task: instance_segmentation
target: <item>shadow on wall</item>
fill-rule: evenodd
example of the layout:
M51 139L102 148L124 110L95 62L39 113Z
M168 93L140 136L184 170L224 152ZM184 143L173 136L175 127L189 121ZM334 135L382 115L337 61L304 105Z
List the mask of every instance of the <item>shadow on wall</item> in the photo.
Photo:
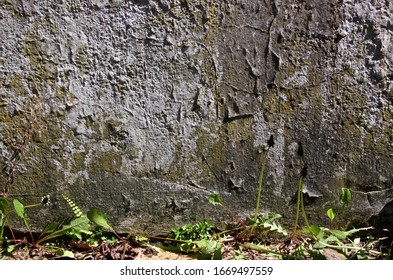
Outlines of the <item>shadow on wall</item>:
M368 222L371 225L375 228L376 234L383 236L389 235L390 239L393 239L393 200L392 200L384 206L380 212L378 214L371 217Z

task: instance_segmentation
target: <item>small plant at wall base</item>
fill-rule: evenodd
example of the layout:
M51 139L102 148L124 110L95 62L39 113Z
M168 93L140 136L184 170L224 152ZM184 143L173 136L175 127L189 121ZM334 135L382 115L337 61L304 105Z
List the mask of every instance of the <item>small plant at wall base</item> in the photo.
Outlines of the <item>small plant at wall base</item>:
M246 222L243 221L231 211L223 204L222 199L219 195L215 194L211 194L209 197L209 202L214 205L219 205L223 207L235 220L241 224L242 228L241 236L246 239L248 239L256 235L263 236L270 232L276 232L287 236L287 232L277 221L277 219L281 218L281 215L273 213L260 215L260 204L262 192L263 180L264 172L269 151L275 144L273 135L271 135L267 141L265 146L263 150L262 160L260 168L256 200L255 209L253 217L248 217Z
M213 225L208 221L201 221L194 224L187 224L183 226L179 227L175 227L171 229L172 235L178 246L163 247L161 248L183 252L190 253L194 253L198 255L198 259L211 259L218 260L222 258L221 250L223 245L221 241L217 239L217 236L213 236Z
M372 246L375 242L363 243L360 238L355 235L362 231L367 231L373 228L371 227L359 228L355 228L347 231L330 229L324 227L320 227L313 225L308 228L308 230L314 237L315 241L312 245L310 244L307 249L308 253L312 255L319 254L323 257L323 249L328 248L335 250L343 255L344 258L349 259L367 259L367 254L372 254L379 255L379 252L375 251ZM355 236L353 239L350 237Z
M29 233L32 242L34 243L34 238L30 226L27 215L27 209L35 207L44 206L50 204L50 195L45 195L47 196L42 197L41 201L42 202L30 205L25 205L17 199L12 200L13 209L11 209L8 202L4 197L0 197L0 206L1 216L0 223L1 221L0 228L0 241L3 237L4 229L6 223L7 223L11 233L13 235L13 239L15 239L12 229L9 223L9 217L12 213L16 213L18 217L22 219Z
M74 258L74 254L71 251L55 245L59 240L63 242L71 238L73 246L80 243L82 247L93 249L84 240L94 243L98 246L93 240L93 238L100 238L107 241L100 246L105 246L106 256L112 259L129 259L135 257L135 253L130 246L125 238L120 237L109 224L102 213L97 209L93 209L84 214L81 209L77 206L73 200L62 194L63 198L71 208L74 216L71 220L67 219L58 219L48 224L37 238L33 236L28 218L28 209L34 207L46 205L50 203L49 196L45 196L40 203L29 205L23 205L18 199L13 199L13 209L4 197L0 198L1 222L1 230L3 247L0 250L0 259L4 253L9 254L16 249L20 250L24 249L30 252L37 250L43 254L54 255L60 257ZM8 218L11 213L16 213L18 217L23 220L30 237L30 243L23 236L23 240L17 240L13 237L10 241L7 237L3 237L5 223L9 223ZM118 238L117 242L107 238L102 234L98 234L94 231L94 225L111 232ZM29 245L21 247L21 243ZM53 240L58 240L54 244ZM52 241L50 246L48 241ZM122 244L117 245L118 241Z
M175 227L171 229L172 234L176 240L194 240L207 239L211 237L212 235L213 225L208 221L200 221L193 225L189 224L179 227Z
M336 216L332 208L329 208L326 213L331 223L332 223Z
M67 196L66 195L62 195L63 198L68 204L74 213L75 217L70 223L64 225L60 222L56 221L48 225L44 230L40 237L39 241L40 243L60 236L65 235L77 240L82 240L84 235L86 239L87 238L93 235L91 223L104 229L104 230L108 230L115 234L115 235L119 240L123 240L109 224L100 210L94 208L87 212L87 215L83 214L82 210L76 205L74 201Z
M296 216L295 217L294 229L292 235L295 236L297 231L298 226L298 222L300 210L301 210L306 227L309 227L309 224L307 216L305 210L304 204L303 187L304 180L307 175L307 164L305 164L302 169L300 173L300 178L298 183L297 198Z
M303 257L309 256L315 259L326 259L324 252L325 249L331 249L336 251L340 254L342 258L349 259L368 259L371 255L376 257L383 256L383 254L374 249L379 240L374 240L369 236L365 239L369 241L362 241L361 238L356 236L359 232L372 230L372 227L355 228L348 230L331 229L314 225L310 225L301 231L303 232L312 234L313 242L306 241L305 244L300 246L301 250L297 250L298 254L302 250ZM351 201L351 191L347 188L342 188L340 197L340 201L343 205L342 210L342 214L344 213ZM336 218L336 215L331 207L325 212L331 222Z
M250 230L251 234L252 234L254 230L257 223L259 212L259 211L261 196L263 181L264 171L266 163L266 162L270 148L274 147L275 144L274 139L272 134L267 142L267 147L264 151L264 155L262 161L261 168L259 176L258 187L256 202L254 217L254 224Z
M88 235L93 234L90 230L90 226L88 218L83 213L80 208L76 205L74 201L67 196L62 193L62 197L67 203L72 210L75 216L69 223L66 223L62 220L58 220L53 222L46 226L36 243L37 245L52 239L66 235L74 239L81 240L83 234Z
M248 217L246 221L243 221L238 217L231 211L225 207L225 210L229 212L233 218L241 224L240 230L242 230L241 235L247 239L250 237L250 232L255 234L257 230L260 235L265 235L269 232L276 232L287 236L287 231L276 221L282 216L275 213L268 214L266 213L262 215L258 215L257 219L255 221L255 216L251 217ZM209 202L214 205L225 205L222 203L222 199L219 195L213 193L213 194L209 195Z
M2 205L1 209L3 214L2 229L2 234L4 227L6 221L9 225L8 219L9 215L15 212L18 217L22 219L29 234L32 244L36 246L44 242L67 234L76 236L80 238L82 233L91 233L88 231L89 227L89 220L84 216L80 210L68 197L64 196L63 197L69 204L73 210L76 217L69 224L65 224L62 220L53 222L46 226L36 241L31 230L29 221L27 213L29 208L43 206L50 204L50 196L46 194L42 199L40 203L29 205L25 205L17 199L13 199L13 205L14 209L9 209L7 201L2 197L1 204ZM9 226L11 233L12 231L10 224Z
M299 216L301 210L303 217L303 218L307 229L309 226L309 224L307 216L305 211L304 200L303 189L304 181L308 173L308 165L306 161L304 161L304 151L302 143L299 140L298 145L297 155L299 156L299 165L303 167L302 168L299 174L299 178L297 190L296 211L295 220L293 230L290 237L290 240L293 241L296 237L299 224Z
M4 229L6 222L10 228L8 219L10 210L9 208L9 204L7 200L3 197L0 197L0 241L4 240L3 239ZM13 239L15 239L13 233L11 228L11 234L13 235Z
M341 188L340 202L342 205L341 211L342 219L344 219L345 214L350 202L351 202L352 198L352 194L349 188ZM331 223L332 223L335 218L336 218L336 214L333 209L334 208L329 208L326 213Z

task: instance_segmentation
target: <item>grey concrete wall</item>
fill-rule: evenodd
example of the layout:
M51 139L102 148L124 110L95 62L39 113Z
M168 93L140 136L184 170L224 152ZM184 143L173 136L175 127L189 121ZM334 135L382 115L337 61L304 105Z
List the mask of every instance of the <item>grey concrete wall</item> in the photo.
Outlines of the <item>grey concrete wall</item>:
M329 207L339 210L340 187L350 187L354 197L347 216L354 221L363 221L374 215L393 199L393 132L392 127L393 5L390 1L312 0L308 1L252 0L205 1L173 0L116 0L10 1L2 0L0 6L0 165L0 184L8 198L18 198L25 203L36 202L45 194L52 194L52 206L33 211L32 226L38 228L54 217L71 214L58 194L65 193L86 211L92 207L98 207L109 216L109 220L121 231L166 231L172 226L207 218L221 224L233 221L224 212L208 204L207 197L211 192L219 193L233 212L243 216L253 213L263 148L271 134L276 144L268 153L260 211L282 213L285 223L291 223L294 217L299 173L303 166L297 154L299 143L303 146L308 172L304 187L306 210L312 223L327 223L325 212Z

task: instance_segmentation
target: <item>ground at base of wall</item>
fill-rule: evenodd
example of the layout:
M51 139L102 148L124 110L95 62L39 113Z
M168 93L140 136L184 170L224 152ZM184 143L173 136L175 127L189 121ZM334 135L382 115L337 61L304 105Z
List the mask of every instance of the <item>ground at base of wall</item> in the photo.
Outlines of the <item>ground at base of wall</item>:
M3 242L2 248L0 251L0 260L48 260L63 259L86 260L186 260L209 259L236 260L266 260L289 259L317 259L334 260L357 259L363 255L365 259L393 259L390 251L383 253L380 249L387 243L380 242L375 244L373 248L369 248L362 254L353 254L334 248L325 247L317 251L311 251L306 249L311 243L298 239L286 239L280 241L270 242L263 244L254 242L238 243L235 239L221 244L218 256L214 254L214 251L189 250L188 253L176 251L180 247L172 246L167 246L174 251L162 249L162 243L159 241L152 241L148 243L139 243L131 241L103 242L97 245L89 245L85 242L71 242L60 244L48 244L36 246L32 246L23 242L12 244ZM352 246L348 244L348 248Z

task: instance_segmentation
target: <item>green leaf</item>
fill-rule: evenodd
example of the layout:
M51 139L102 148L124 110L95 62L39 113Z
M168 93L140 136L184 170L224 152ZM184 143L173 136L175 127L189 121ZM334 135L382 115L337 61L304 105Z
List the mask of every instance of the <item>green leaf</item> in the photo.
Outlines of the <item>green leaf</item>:
M211 259L218 260L222 259L222 256L221 251L222 245L220 242L211 240L204 239L204 240L196 241L192 242L199 247L201 252L200 259Z
M345 233L347 237L352 235L352 234L356 233L360 231L364 231L369 230L374 228L372 227L364 227L362 228L355 228L345 232Z
M342 188L341 191L340 201L343 205L343 209L346 209L351 201L352 196L349 188Z
M262 220L265 222L273 222L273 221L282 217L280 214L276 213L268 213L270 214L265 214L262 216Z
M45 226L45 227L42 232L42 235L51 233L60 228L61 224L61 221L54 221L52 222Z
M222 198L218 195L214 193L212 194L210 194L208 198L209 199L209 203L211 203L213 205L222 205Z
M308 252L310 256L313 260L327 260L326 256L324 256L322 252L324 251L320 250L308 250ZM316 249L318 248L313 248Z
M288 235L287 231L281 226L279 222L275 221L275 220L280 218L283 217L279 214L275 213L266 213L261 216L258 216L256 222L255 220L251 218L247 218L248 223L253 225L253 227L261 230L266 229L270 231L275 231L284 235Z
M149 238L142 236L135 236L135 240L138 242L148 242L149 240Z
M221 244L217 241L204 239L202 240L192 242L197 245L199 247L203 249L207 252L212 253L218 248L221 248Z
M279 228L275 222L273 222L270 226L270 230L273 231L277 230ZM269 224L266 225L269 226Z
M333 219L334 221L335 215L335 214L332 208L329 208L327 211L327 215L332 223Z
M315 225L312 225L308 227L308 231L318 240L319 240L323 239L324 235L324 229L320 227Z
M68 224L63 226L60 230L57 230L41 238L37 242L37 244L54 238L59 237L68 233L73 230L84 230L88 228L89 226L89 220L86 216L82 216L73 220Z
M331 235L329 236L325 239L320 241L324 242L322 243L328 243L326 244L333 243L340 243L340 242L339 238L334 235Z
M278 223L277 224L274 220L272 223L265 222L263 225L263 227L269 229L271 231L275 231L282 234L286 236L287 235L288 235L287 231Z
M322 242L317 241L313 246L314 249L321 249L326 247L326 245L321 243Z
M89 221L84 215L84 219L85 217L87 222L86 227L85 226L82 228L73 228L69 231L66 234L72 238L76 238L76 239L81 241L83 238L83 234L85 234L87 236L91 235L94 233L85 228L89 227L88 221Z
M8 245L7 250L6 248L7 253L11 253L13 250L14 252L15 246L16 245Z
M67 258L75 259L74 253L72 251L68 250L63 250L65 251L59 252L59 256L60 255L63 257L69 257Z
M9 207L8 201L3 197L0 197L0 211L5 215L7 215Z
M88 212L87 215L88 219L93 223L105 229L113 231L113 229L107 222L103 214L99 209L94 208Z
M348 234L348 233L343 231L337 230L331 230L331 233L336 237L341 240L343 240L347 238Z
M15 210L16 213L20 218L25 219L26 217L25 212L25 208L24 206L19 200L15 199L14 198L13 203Z

